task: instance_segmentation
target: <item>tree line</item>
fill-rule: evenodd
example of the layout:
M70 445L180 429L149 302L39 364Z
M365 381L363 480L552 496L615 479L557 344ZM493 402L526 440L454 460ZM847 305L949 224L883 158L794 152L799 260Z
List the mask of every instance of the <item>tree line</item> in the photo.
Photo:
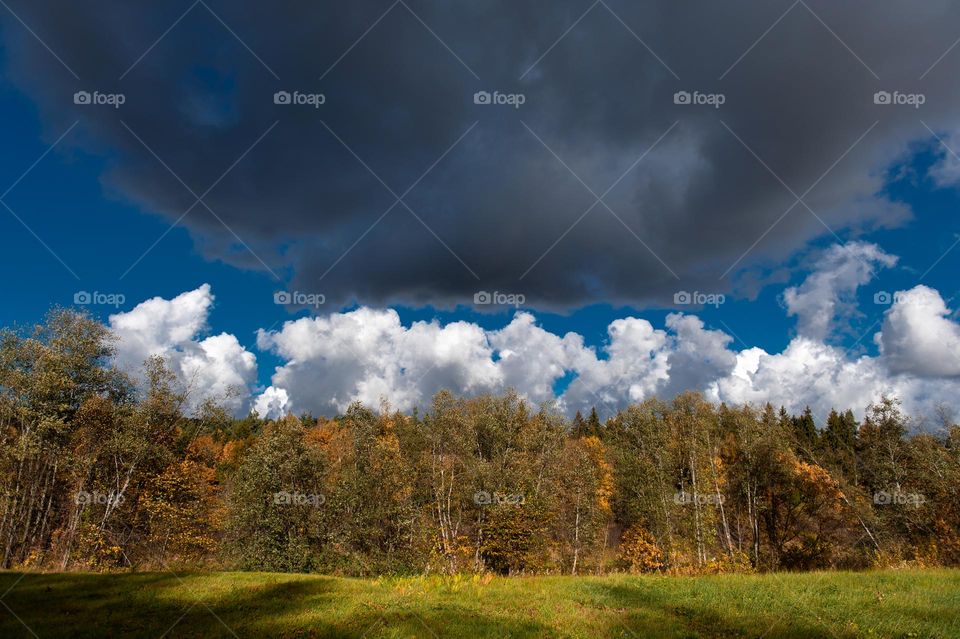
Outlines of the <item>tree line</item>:
M935 432L919 433L892 397L870 406L860 422L850 410L832 412L820 429L809 410L798 416L769 405L715 405L694 392L632 405L602 421L595 412L568 420L549 405L533 406L515 393L464 398L440 391L426 410L410 414L358 404L333 417L234 418L213 400L188 411L188 392L160 358L148 360L136 382L113 366L112 336L106 326L73 311L55 310L37 327L0 331L0 551L3 569L106 570L182 568L322 572L351 575L466 572L588 574L614 571L687 573L868 567L893 564L958 565L960 556L960 428L945 416Z

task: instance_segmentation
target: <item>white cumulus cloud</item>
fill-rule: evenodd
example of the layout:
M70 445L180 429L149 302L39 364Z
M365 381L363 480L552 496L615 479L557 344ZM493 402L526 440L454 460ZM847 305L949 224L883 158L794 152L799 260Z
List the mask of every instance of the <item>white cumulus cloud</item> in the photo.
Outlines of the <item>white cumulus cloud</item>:
M142 302L130 311L111 315L109 319L110 327L118 338L116 360L119 367L138 377L145 359L152 356L161 356L190 392L189 403L192 408L207 398L224 400L225 406L236 413L245 412L249 403L249 389L256 380L257 368L255 355L245 349L233 335L225 333L200 338L208 326L208 319L214 300L209 284L205 284L194 290L183 293L169 300L158 297Z
M938 292L921 284L908 291L900 293L885 317L882 330L875 338L891 371L912 374L922 377L960 377L960 325L949 319L950 311Z
M853 312L854 304L853 297L859 287L872 280L877 269L896 265L897 258L886 253L874 244L859 242L833 245L819 260L816 269L798 286L788 288L784 293L784 300L789 316L796 316L798 320L797 331L799 335L819 340L827 339L839 321L845 319Z
M255 399L253 408L260 417L268 419L276 419L289 413L289 396L285 389L271 386L267 388Z
M417 321L405 326L395 310L360 307L352 311L286 321L277 331L258 331L256 346L281 358L268 386L252 403L252 408L267 418L302 411L332 416L357 401L376 407L383 399L404 412L425 405L441 388L466 395L515 389L535 403L555 401L558 408L570 414L597 406L605 414L652 396L668 399L685 390L700 390L713 401L782 404L795 414L809 405L820 422L831 408L851 408L858 413L885 394L901 397L908 412L929 414L940 402L960 410L960 327L938 292L922 285L899 293L872 338L879 351L875 356L831 343L839 326L856 314L857 291L881 268L895 265L897 259L872 244L856 242L828 249L803 281L783 293L787 314L797 318L797 333L782 351L771 353L756 347L735 348L733 336L692 314L670 313L661 328L641 317L625 317L609 323L605 343L592 348L579 333L554 334L541 327L533 314L521 310L503 327L492 331L470 322ZM207 285L168 300L156 298L109 319L120 340L118 362L133 370L149 355L163 355L179 375L205 395L220 394L236 384L251 390L256 384L256 359L229 333L202 337L214 299ZM233 404L238 411L251 407L249 395Z
M386 398L396 409L407 410L421 403L437 390L447 388L466 393L489 391L501 388L501 372L492 360L493 352L482 328L468 322L455 322L442 326L436 322L417 322L408 327L403 326L396 311L362 308L346 313L336 313L325 317L303 318L285 323L281 330L273 332L259 331L257 340L259 348L273 351L287 361L273 375L273 385L289 392L293 409L325 414L343 410L354 400L374 406Z

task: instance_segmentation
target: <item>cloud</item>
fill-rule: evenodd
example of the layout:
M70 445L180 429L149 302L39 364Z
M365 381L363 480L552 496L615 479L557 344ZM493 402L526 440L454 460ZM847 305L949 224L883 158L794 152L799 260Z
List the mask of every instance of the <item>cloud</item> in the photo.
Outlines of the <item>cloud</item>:
M927 415L939 404L958 406L956 376L960 375L960 326L948 318L950 312L938 292L921 285L896 294L894 304L885 312L881 329L872 339L880 348L880 356L852 356L849 349L825 343L841 322L855 314L856 290L872 280L878 268L894 266L898 259L870 243L849 243L830 247L816 262L816 267L801 284L785 290L784 299L788 314L797 317L798 334L781 353L770 353L758 348L749 348L737 354L736 366L729 376L717 378L710 393L717 399L732 402L772 402L797 412L810 405L819 421L833 408L863 408L885 394L900 397L908 411Z
M119 367L139 379L144 361L151 356L161 356L190 392L189 405L195 409L205 398L223 400L226 407L236 413L241 413L248 409L249 389L256 379L257 369L255 355L243 348L235 336L225 333L199 338L207 329L207 322L214 300L210 286L205 284L194 290L183 293L169 300L158 297L140 303L130 311L111 315L108 324L118 339L116 361Z
M669 300L675 290L713 290L724 271L769 266L804 248L813 238L902 223L911 211L884 196L884 169L930 131L951 129L960 102L959 55L940 56L955 42L960 5L947 2L893 3L879 11L869 0L790 2L640 3L617 0L592 5L572 0L541 4L499 0L456 4L438 1L316 4L285 0L254 8L213 1L185 8L168 3L68 2L50 12L44 3L10 0L10 6L81 79L77 79L9 13L2 14L8 74L36 103L51 142L78 118L82 124L61 145L104 156L108 192L167 220L177 220L208 187L214 186L182 221L205 255L250 269L289 269L296 289L323 292L330 304L445 306L468 302L478 289L521 292L535 309L573 308L597 301L638 305ZM120 109L72 104L75 91L123 92L127 99ZM923 107L873 104L877 90L925 93ZM523 107L473 104L479 90L525 94ZM723 107L674 104L677 91L724 94ZM324 94L323 106L273 103L276 91Z
M896 390L889 375L875 358L863 357L851 361L843 349L798 335L790 342L783 352L772 354L755 347L738 353L736 368L729 376L717 379L715 385L715 398L732 403L749 402L760 405L769 402L776 406L784 406L794 414L810 406L818 422L822 422L831 408L845 409L850 408L860 415L868 404L877 400L885 393L892 394ZM917 408L911 397L901 396L912 410Z
M260 417L268 419L276 419L283 416L289 412L289 399L288 394L285 389L269 386L255 399L253 408Z
M838 320L850 316L857 289L869 281L878 267L894 265L895 259L872 244L850 244L829 248L814 270L786 296L788 312L797 317L800 330L781 353L769 353L758 347L733 350L733 337L721 330L708 328L699 316L670 313L661 329L645 318L629 317L613 321L607 329L608 339L598 350L587 346L576 332L558 336L541 328L532 313L518 312L502 330L485 330L472 323L416 322L405 328L394 310L363 309L288 322L275 332L260 332L257 344L286 360L273 374L273 388L288 390L290 409L333 415L358 400L375 406L383 397L402 410L424 405L441 387L465 394L502 391L511 387L535 402L553 401L568 414L597 406L606 414L654 395L666 399L686 390L699 390L716 402L782 405L796 414L809 406L821 424L831 408L851 408L859 414L884 395L897 395L915 415L930 414L938 403L958 408L960 329L937 292L921 285L898 295L874 338L882 351L876 356L856 354L826 341ZM553 392L558 379L573 377L560 396Z
M858 288L872 280L878 268L895 266L897 258L886 253L874 244L859 242L852 242L842 245L832 245L817 261L816 270L799 286L787 288L783 297L789 316L796 316L798 320L797 333L815 340L823 340L830 336L838 321L848 318L855 309L855 294Z
M701 319L691 315L670 314L665 321L675 336L668 360L669 368L669 382L658 388L658 393L663 397L671 397L688 389L707 390L714 380L730 374L737 364L737 357L730 349L733 338L722 331L706 329Z
M581 361L576 371L578 375L561 398L561 405L570 412L577 410L584 411L595 405L611 410L632 401L638 401L653 394L658 386L669 379L669 354L667 350L669 339L665 331L655 329L651 323L644 319L630 317L613 321L608 328L608 341L603 350L606 357L598 358L590 351Z
M804 280L784 293L788 314L798 317L798 333L781 353L769 353L759 348L732 349L733 337L691 314L669 313L662 329L643 318L627 317L610 322L605 343L598 349L587 346L580 334L555 335L538 325L534 314L519 310L505 327L491 331L469 322L420 321L404 326L395 310L365 308L289 321L276 331L258 331L257 346L282 358L268 387L251 402L250 392L256 383L256 357L228 333L205 336L214 299L209 284L167 300L158 297L143 302L130 311L110 316L109 323L118 338L117 365L136 373L147 356L160 355L192 390L191 405L239 387L242 392L227 404L238 415L252 407L265 417L305 411L332 416L357 400L376 407L383 398L402 411L425 405L442 388L469 395L514 388L535 403L555 401L559 409L571 414L597 406L607 413L652 396L668 398L686 390L699 390L715 401L773 403L797 413L809 405L820 420L833 407L861 409L886 393L900 397L909 411L928 414L938 402L960 409L960 326L937 291L922 285L898 293L873 339L880 351L877 356L857 355L827 342L831 327L851 313L858 288L868 283L878 267L893 265L897 259L869 243L830 246ZM572 378L561 394L554 392L558 380Z
M960 377L960 325L949 319L950 311L938 292L928 287L920 285L908 291L899 293L892 306L886 314L881 332L875 336L875 341L880 347L889 368L892 372L912 374L921 377Z
M492 358L493 353L482 328L464 321L441 326L436 322L417 322L409 327L402 326L397 311L362 308L346 313L335 313L325 317L304 318L288 322L278 331L259 331L257 341L260 349L272 351L287 361L273 376L273 386L284 389L290 394L292 408L328 415L343 410L353 401L360 401L377 407L382 397L401 410L408 410L424 401L440 388L450 388L466 393L490 391L501 388L501 374Z
M490 345L497 355L496 367L499 374L497 379L500 385L520 389L534 402L554 400L554 384L572 370L576 370L595 360L593 352L584 347L583 337L572 332L562 337L551 333L538 326L533 315L526 312L518 312L507 326L500 330L489 332L487 336Z
M795 337L783 352L771 354L756 347L742 351L737 355L737 367L731 375L717 380L713 398L732 403L749 402L760 404L769 402L776 406L784 406L794 414L810 406L818 423L823 423L830 409L851 409L861 417L865 408L885 395L900 398L907 413L920 418L929 417L940 404L956 410L960 405L957 399L960 388L956 378L914 374L891 367L892 362L885 357L862 356L852 360L846 350L802 337Z
M938 134L937 146L935 150L939 157L930 169L929 173L935 184L941 188L954 187L960 185L960 156L956 155L960 147L960 132L954 130Z

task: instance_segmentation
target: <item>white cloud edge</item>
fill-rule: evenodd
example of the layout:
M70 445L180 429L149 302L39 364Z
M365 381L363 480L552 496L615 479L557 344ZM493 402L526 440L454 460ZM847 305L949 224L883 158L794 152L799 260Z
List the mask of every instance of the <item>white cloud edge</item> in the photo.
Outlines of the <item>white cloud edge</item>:
M267 418L302 410L331 416L357 400L377 407L383 397L396 409L407 411L425 404L442 387L465 395L513 388L535 403L552 400L567 414L597 405L611 411L654 395L667 398L683 390L701 390L712 400L733 403L768 401L797 413L809 404L820 422L831 408L861 410L884 394L898 395L909 413L929 413L937 403L960 409L960 328L938 292L921 284L898 294L873 338L881 354L853 356L827 340L852 314L851 299L880 269L893 266L897 259L868 242L832 246L802 283L784 290L786 313L797 318L797 333L781 353L769 353L757 347L732 350L733 337L723 331L708 329L697 315L671 313L662 329L639 317L616 319L607 328L608 339L600 354L575 332L560 336L542 329L531 312L518 311L506 326L490 331L470 322L420 321L404 326L395 310L363 307L347 312L289 320L276 331L258 330L257 349L276 354L285 361L274 370L269 388L257 390L257 358L228 333L204 337L214 297L208 284L168 300L153 298L108 319L119 338L117 362L132 371L149 355L162 355L181 378L194 384L196 403L209 395L222 396L231 385L244 389L227 407L240 414L252 408ZM576 377L560 396L554 394L554 384L571 373Z

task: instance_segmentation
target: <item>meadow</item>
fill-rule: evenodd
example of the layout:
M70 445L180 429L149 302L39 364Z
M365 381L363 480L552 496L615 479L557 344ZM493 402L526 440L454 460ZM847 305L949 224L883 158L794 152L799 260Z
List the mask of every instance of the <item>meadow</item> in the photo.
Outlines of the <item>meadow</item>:
M938 569L856 572L771 573L762 575L549 577L495 577L491 575L440 577L340 578L316 575L267 573L0 573L0 637L19 637L325 637L364 638L591 637L658 638L726 637L804 638L889 637L960 637L960 571Z

